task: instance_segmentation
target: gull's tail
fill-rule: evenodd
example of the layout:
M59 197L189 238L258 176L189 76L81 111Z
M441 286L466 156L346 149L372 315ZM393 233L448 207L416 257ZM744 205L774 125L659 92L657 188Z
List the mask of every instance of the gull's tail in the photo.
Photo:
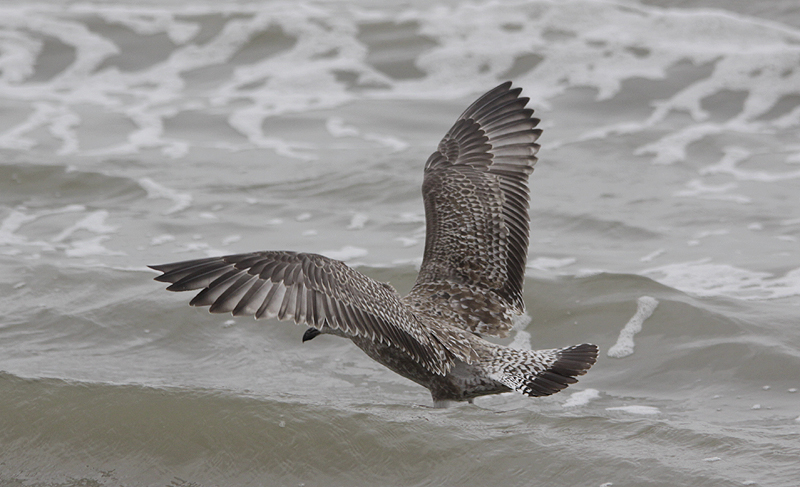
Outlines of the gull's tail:
M560 349L538 350L533 351L515 349L499 346L493 349L492 356L483 360L484 366L488 373L489 377L527 396L546 396L556 393L577 382L576 376L583 375L597 361L598 347L592 344L582 344Z

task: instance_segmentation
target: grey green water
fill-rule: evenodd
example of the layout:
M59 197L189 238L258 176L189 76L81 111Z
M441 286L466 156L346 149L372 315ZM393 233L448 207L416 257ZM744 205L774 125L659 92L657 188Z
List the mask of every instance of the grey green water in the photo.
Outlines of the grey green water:
M374 2L8 2L0 6L0 486L127 485L200 486L291 485L798 486L800 471L800 15L791 2L729 3L643 2L410 2L393 8ZM575 386L546 399L501 395L445 410L433 410L428 392L373 362L348 342L331 336L301 344L302 327L215 315L186 306L190 296L166 293L145 265L266 248L322 252L405 291L412 285L425 243L421 187L423 162L464 107L485 90L508 78L524 89L545 128L538 166L531 178L531 245L524 293L532 323L508 340L516 346L554 347L589 341L602 347L599 362ZM622 357L608 356L623 332L640 326ZM658 302L651 316L632 322L640 302Z

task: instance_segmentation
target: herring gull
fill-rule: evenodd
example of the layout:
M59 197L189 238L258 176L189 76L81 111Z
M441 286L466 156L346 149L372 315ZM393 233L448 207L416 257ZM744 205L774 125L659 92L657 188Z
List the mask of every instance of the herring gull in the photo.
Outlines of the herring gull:
M525 312L522 293L529 238L529 201L528 176L533 172L541 130L519 87L512 89L509 81L487 92L465 110L426 161L422 188L427 226L423 261L416 282L408 295L401 297L391 285L374 280L338 261L318 254L284 251L262 251L150 266L161 273L155 280L170 283L169 291L201 290L189 305L210 307L210 312L292 321L308 327L302 338L304 342L324 333L348 338L371 358L403 376L429 389L435 406L442 407L453 401L472 401L474 397L516 391L528 396L547 396L566 388L595 363L599 348L589 343L556 349L530 350L514 349L484 340L483 336L507 337L515 318Z

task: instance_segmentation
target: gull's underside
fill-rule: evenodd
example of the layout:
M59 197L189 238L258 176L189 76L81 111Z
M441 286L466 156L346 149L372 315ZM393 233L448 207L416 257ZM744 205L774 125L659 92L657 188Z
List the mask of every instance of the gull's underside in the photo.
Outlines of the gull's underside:
M407 296L402 297L388 284L377 282L340 262L317 254L282 251L263 251L150 266L163 273L156 280L170 283L169 291L201 290L189 303L194 306L210 306L211 312L287 320L310 327L303 340L325 333L347 337L379 363L430 389L435 405L514 390L533 397L556 393L575 381L596 362L597 346L586 344L560 349L529 351L512 349L485 341L480 335L507 336L515 316L524 313L522 291L529 236L529 194L527 181L534 168L540 132L520 88L512 89L509 81L483 95L460 116L426 163L423 188L427 228L423 262L415 284Z

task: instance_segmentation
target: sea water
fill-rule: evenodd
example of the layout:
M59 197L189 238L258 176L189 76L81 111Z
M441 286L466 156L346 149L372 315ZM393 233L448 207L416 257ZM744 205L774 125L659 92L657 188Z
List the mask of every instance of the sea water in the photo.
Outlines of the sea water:
M20 486L115 485L226 486L248 485L771 486L800 486L800 15L794 2L563 1L383 2L34 1L8 0L0 9L0 484ZM531 178L531 244L524 287L529 322L505 342L517 347L550 348L591 341L602 348L598 362L577 384L550 398L498 395L444 410L432 410L429 392L372 361L349 342L330 336L301 344L302 327L215 314L187 306L190 295L166 293L145 265L270 248L316 252L334 257L405 293L413 283L423 252L425 225L420 189L424 161L463 109L477 96L507 79L522 87L542 124L540 160Z

